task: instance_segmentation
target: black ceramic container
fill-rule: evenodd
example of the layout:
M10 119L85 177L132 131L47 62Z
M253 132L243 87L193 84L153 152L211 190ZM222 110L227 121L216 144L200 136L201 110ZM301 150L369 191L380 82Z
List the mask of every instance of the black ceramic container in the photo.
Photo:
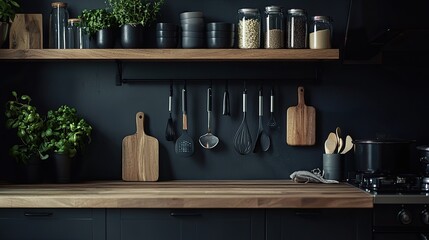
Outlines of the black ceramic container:
M121 27L121 44L123 48L141 48L143 45L143 26L141 25L137 25L133 26L133 25L126 24L122 26Z

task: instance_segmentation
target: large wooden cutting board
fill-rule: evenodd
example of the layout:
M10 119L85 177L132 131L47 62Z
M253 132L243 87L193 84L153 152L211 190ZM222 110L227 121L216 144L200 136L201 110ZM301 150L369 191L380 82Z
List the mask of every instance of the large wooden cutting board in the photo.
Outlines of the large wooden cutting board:
M9 40L9 49L43 49L43 33L42 14L16 14L13 22L10 29Z
M304 98L304 88L300 86L298 89L298 105L287 108L287 129L286 140L288 145L297 146L307 146L315 144L316 122L316 112L314 107L310 106L306 106Z
M137 130L135 134L125 137L122 142L122 179L125 181L157 181L159 177L159 143L157 139L151 136L146 135L144 131L144 113L139 111L136 115L136 126Z

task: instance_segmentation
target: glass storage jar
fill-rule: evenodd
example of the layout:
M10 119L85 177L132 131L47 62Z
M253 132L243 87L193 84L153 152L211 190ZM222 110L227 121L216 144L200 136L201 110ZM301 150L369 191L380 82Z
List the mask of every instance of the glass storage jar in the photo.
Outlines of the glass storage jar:
M62 49L66 48L66 35L69 15L67 7L67 3L61 2L52 2L51 5L51 9L49 21L49 48Z
M240 48L249 49L260 48L260 44L261 20L260 13L258 9L247 8L243 8L238 10L238 47Z
M86 34L85 28L82 24L81 19L77 18L72 18L68 20L67 35L67 37L66 48L75 49L85 49L89 48L89 36L87 32Z
M287 47L296 49L307 48L307 12L303 9L289 9L287 16L287 36L288 34L287 41Z
M74 49L77 48L78 44L76 41L77 40L76 38L78 30L79 25L81 21L80 19L76 18L72 18L68 19L67 33L66 48L70 49Z
M333 31L332 20L329 16L313 16L311 19L309 30L309 48L312 49L327 49L331 48L331 44Z
M274 48L272 49L284 48L284 18L282 8L278 6L267 6L265 9L264 22L265 20L264 29L265 33L264 35L265 41L264 47L267 48Z

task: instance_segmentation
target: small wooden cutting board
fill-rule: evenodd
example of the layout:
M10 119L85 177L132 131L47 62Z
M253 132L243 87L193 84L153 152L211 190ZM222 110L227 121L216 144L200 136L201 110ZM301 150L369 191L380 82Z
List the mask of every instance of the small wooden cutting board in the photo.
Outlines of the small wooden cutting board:
M159 177L159 143L157 139L151 136L146 135L144 131L144 113L139 111L136 115L136 125L137 131L135 134L125 137L122 142L122 179L125 181L157 181Z
M10 29L9 40L9 49L43 49L43 29L42 14L16 14L13 22Z
M316 112L314 107L305 105L304 94L304 89L301 85L298 89L298 105L287 108L287 124L286 128L287 128L286 140L288 145L295 146L309 146L315 144L316 122Z

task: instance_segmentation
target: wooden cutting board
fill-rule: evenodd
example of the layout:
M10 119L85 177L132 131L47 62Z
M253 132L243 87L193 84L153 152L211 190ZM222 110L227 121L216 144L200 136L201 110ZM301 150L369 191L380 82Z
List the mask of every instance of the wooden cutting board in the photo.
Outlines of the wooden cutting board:
M157 139L151 136L146 135L144 131L144 113L139 111L136 115L136 126L137 130L135 134L125 137L122 142L122 179L125 181L157 181L159 177L159 143Z
M13 22L10 29L9 40L9 49L43 49L43 25L42 14L16 14Z
M304 98L304 88L300 86L298 89L298 105L287 108L287 129L286 140L288 145L297 146L307 146L315 144L316 122L316 112L314 107L310 106L306 106Z

